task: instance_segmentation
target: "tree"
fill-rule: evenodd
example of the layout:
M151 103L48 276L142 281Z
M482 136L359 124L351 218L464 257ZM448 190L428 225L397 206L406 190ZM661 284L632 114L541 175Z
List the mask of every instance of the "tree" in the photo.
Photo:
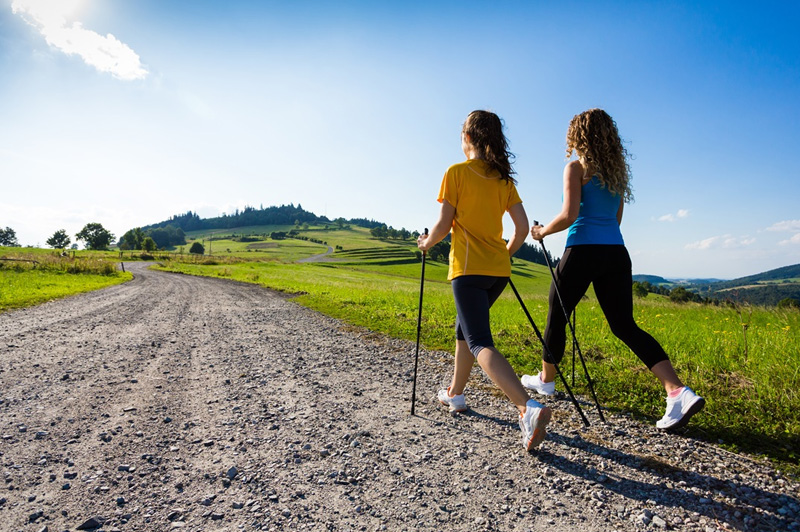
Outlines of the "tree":
M778 308L787 309L800 309L800 301L791 297L787 297L779 301L777 305Z
M647 297L648 291L645 286L641 283L634 281L632 287L633 295L642 298Z
M195 241L191 246L189 250L189 253L194 254L203 255L205 251L203 244L199 242Z
M142 245L142 249L145 251L150 252L157 251L158 247L155 240L152 237L148 236L143 239Z
M60 229L53 234L45 243L53 248L64 249L70 245L71 240L64 229Z
M184 231L179 227L171 225L166 225L168 226L151 229L146 232L146 236L150 236L155 242L158 248L165 248L177 245L185 245L186 243Z
M121 238L119 243L121 249L127 249L138 250L142 249L142 245L145 235L141 228L137 227L126 232Z
M373 237L380 238L386 238L388 235L388 230L387 225L383 224L379 226L373 228L369 231Z
M0 228L0 246L19 247L15 231L11 227L7 227L4 229Z
M113 240L115 236L107 230L99 223L89 223L78 233L76 235L76 239L79 240L84 241L87 249L98 250L106 250Z
M693 294L681 286L677 286L672 289L669 293L669 297L671 301L675 302L680 303L691 301L694 299Z

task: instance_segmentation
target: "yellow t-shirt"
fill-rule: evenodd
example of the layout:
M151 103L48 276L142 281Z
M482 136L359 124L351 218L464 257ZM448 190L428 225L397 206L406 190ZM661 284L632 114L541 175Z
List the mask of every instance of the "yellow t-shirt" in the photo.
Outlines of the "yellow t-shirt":
M438 198L439 203L446 200L456 209L451 234L450 266L449 264L448 280L464 275L484 275L500 277L506 277L511 275L510 258L502 235L503 231L502 220L504 214L511 206L522 202L513 183L501 179L498 173L490 169L487 163L479 159L472 159L449 167L444 176Z

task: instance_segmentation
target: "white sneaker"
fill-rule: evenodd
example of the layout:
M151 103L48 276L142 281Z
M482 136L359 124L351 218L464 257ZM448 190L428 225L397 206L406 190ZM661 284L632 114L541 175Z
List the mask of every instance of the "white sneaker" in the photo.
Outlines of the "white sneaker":
M546 427L551 418L552 412L550 408L539 403L533 399L529 399L526 404L526 410L524 414L520 414L519 424L522 432L522 443L528 452L539 446L546 436Z
M657 428L664 430L672 430L684 427L692 416L704 408L705 404L705 400L701 397L697 395L686 385L679 395L674 398L667 397L666 413L656 424Z
M521 382L523 386L529 389L534 390L540 395L551 396L555 394L555 383L553 382L546 383L541 381L540 372L535 375L523 375L521 378Z
M449 411L452 413L465 412L468 408L466 404L464 393L462 394L451 396L449 393L449 387L446 389L440 389L437 396L442 405L449 406Z

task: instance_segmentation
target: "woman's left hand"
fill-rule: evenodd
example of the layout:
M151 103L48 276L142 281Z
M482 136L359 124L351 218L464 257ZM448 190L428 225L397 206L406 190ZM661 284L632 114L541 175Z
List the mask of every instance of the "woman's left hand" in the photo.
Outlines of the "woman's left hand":
M535 225L531 227L531 235L533 239L538 241L541 242L545 236L543 233L544 227L545 226L539 225Z

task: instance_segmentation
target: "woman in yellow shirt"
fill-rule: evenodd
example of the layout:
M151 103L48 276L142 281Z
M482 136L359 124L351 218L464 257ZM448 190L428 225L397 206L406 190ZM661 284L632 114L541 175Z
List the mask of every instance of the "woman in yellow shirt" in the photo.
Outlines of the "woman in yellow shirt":
M529 451L538 446L545 437L551 414L551 409L531 399L508 362L494 346L490 328L489 309L507 285L511 272L511 257L523 244L528 232L528 219L516 189L507 143L500 118L494 113L478 110L469 114L462 128L462 148L468 160L451 166L445 173L438 197L441 207L439 218L428 235L421 235L417 243L423 253L451 233L450 265L448 277L451 281L457 313L454 374L449 388L438 391L438 399L454 413L467 410L464 392L474 360L518 408L524 447ZM502 219L505 212L509 212L515 227L514 236L507 244L503 239Z

